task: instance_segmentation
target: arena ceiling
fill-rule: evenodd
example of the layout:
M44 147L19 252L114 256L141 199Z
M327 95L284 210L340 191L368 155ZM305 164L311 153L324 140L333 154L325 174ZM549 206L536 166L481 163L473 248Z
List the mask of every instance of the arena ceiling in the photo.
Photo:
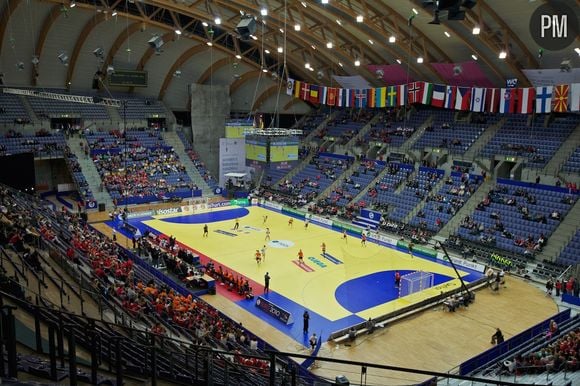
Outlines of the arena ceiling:
M196 64L202 67L193 82L204 83L223 67L244 64L243 73L230 82L233 89L267 71L274 79L289 77L330 86L333 75L361 75L374 85L382 84L375 73L366 67L373 64L386 65L399 63L416 79L444 83L442 76L435 70L434 63L460 63L476 59L489 80L498 86L504 85L507 78L518 78L521 86L529 84L521 69L558 68L563 59L577 60L576 45L561 51L545 51L541 57L529 31L529 21L532 13L544 1L526 0L476 0L472 8L466 8L465 20L451 22L442 16L440 25L429 24L434 14L423 7L424 0L330 0L325 4L320 0L146 0L142 1L126 0L1 0L0 51L2 55L2 71L6 72L11 61L28 65L33 57L41 59L26 72L28 85L43 85L43 79L55 79L52 75L42 74L43 61L41 57L48 48L61 46L69 59L58 80L64 88L77 78L92 78L95 66L79 65L85 56L91 56L100 39L104 52L98 65L104 73L109 65L120 62L135 69L147 69L153 82L151 93L163 97L182 67L194 57L204 57ZM244 15L255 16L257 28L253 38L240 39L236 27ZM147 39L158 35L164 42L164 49L174 47L171 55L151 66L150 61L160 53L147 46ZM507 58L501 60L498 55L501 50L507 51ZM132 59L118 59L128 52L132 52ZM18 33L23 24L28 25L27 33ZM273 85L262 99L276 92ZM480 34L472 34L475 27L480 27ZM145 38L137 38L138 32L145 32ZM20 48L19 44L23 39L27 48ZM22 58L9 58L12 52ZM578 0L570 1L578 8ZM416 62L419 57L423 58L423 63ZM114 22L114 28L106 27Z

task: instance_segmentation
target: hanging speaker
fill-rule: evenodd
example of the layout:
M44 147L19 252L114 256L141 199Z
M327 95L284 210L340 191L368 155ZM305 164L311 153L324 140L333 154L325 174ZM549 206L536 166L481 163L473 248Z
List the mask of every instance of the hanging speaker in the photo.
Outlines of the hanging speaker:
M250 35L254 34L256 30L256 20L251 16L245 15L240 21L236 27L236 32L240 35L241 39L245 40L250 38Z

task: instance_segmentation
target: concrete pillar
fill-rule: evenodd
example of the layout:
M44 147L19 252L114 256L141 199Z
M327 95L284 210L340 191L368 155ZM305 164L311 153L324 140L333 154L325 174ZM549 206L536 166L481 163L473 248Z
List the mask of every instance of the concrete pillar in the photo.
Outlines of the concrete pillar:
M218 177L219 167L219 139L225 136L225 123L230 115L231 102L229 94L229 86L204 85L200 84L192 84L190 90L192 97L191 114L193 147L205 163L207 168L214 177Z

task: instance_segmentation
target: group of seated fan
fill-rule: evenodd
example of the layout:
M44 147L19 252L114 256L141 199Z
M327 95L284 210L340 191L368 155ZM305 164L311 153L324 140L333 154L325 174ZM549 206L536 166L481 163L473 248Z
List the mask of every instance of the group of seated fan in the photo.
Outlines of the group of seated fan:
M508 369L518 375L548 372L569 371L576 371L580 369L580 329L575 329L539 350L515 357L514 361L506 363ZM557 329L553 332L551 327L548 332L548 336L553 336L557 333Z
M180 294L155 280L152 276L144 277L143 273L137 274L133 263L118 245L94 230L81 220L77 214L66 212L55 212L43 207L41 202L24 201L6 189L0 189L1 212L4 218L14 224L21 230L32 228L37 230L43 238L67 250L66 255L72 263L89 268L94 276L94 287L109 299L115 299L131 314L137 317L146 317L154 320L153 327L156 332L165 332L164 328L159 328L158 322L172 323L193 332L198 341L210 344L220 342L223 334L234 337L232 347L228 344L227 348L234 348L245 345L250 345L250 338L240 325L223 316L216 310L201 300Z
M199 156L194 150L190 149L186 152L200 174L206 183L210 186L216 185L217 187L217 182L207 169L204 162L200 160Z
M179 187L191 189L195 188L185 173L185 169L172 149L160 148L154 149L140 147L128 150L127 160L122 153L116 154L97 154L93 156L93 160L98 170L104 185L109 192L116 191L121 197L150 196L173 191Z
M92 150L103 150L118 149L126 147L132 148L145 147L160 147L164 145L163 137L156 131L151 131L145 128L140 128L123 132L118 129L111 130L106 133L100 130L96 132L90 131L86 131L86 136L89 147ZM146 140L146 144L144 143L144 139Z

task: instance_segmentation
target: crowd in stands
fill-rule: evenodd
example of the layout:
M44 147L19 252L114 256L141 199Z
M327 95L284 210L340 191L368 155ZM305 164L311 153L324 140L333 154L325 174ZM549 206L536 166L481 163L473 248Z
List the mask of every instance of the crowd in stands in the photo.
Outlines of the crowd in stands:
M570 371L576 371L580 369L580 329L575 329L536 351L517 356L512 363L509 364L508 368L517 375L541 373L547 372ZM558 325L553 321L551 321L547 334L548 339L558 334Z

